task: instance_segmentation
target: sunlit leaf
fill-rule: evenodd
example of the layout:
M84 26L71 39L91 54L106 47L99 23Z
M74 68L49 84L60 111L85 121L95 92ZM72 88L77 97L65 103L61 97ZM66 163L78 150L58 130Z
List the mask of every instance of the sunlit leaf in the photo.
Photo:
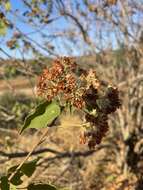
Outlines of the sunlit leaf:
M22 128L21 133L27 128L35 128L39 129L42 128L47 127L47 125L52 123L60 114L61 110L60 111L60 106L55 102L46 102L48 101L44 102L37 106L36 110L26 118L24 125Z

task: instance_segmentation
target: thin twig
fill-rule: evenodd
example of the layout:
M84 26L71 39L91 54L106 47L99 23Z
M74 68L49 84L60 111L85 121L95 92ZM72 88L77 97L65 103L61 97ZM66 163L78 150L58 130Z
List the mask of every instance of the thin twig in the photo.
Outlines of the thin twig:
M25 158L17 168L15 171L15 172L12 173L9 177L9 181L11 181L11 180L15 175L17 172L29 158L33 152L37 147L43 139L47 134L49 129L47 127L46 129L41 136L41 137L37 143L36 141L36 143L28 154ZM40 132L38 130L38 132L36 134Z

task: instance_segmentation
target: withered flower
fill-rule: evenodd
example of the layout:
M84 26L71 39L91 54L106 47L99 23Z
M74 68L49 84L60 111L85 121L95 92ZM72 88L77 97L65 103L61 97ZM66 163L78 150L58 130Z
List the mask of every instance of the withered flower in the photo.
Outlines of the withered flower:
M81 143L87 143L90 149L94 149L96 145L100 144L103 138L106 134L109 128L108 123L108 115L116 111L120 107L121 103L119 95L118 89L111 86L103 85L102 84L97 77L95 70L90 69L89 72L81 72L77 72L77 65L70 57L64 57L53 61L52 67L48 69L44 69L39 79L37 87L37 93L41 96L49 101L56 100L63 106L67 105L67 104L75 107L82 110L85 114L85 123L89 123L88 130L86 127L84 133L80 137Z
M84 104L80 94L74 92L78 92L80 89L78 78L73 71L76 69L76 63L71 60L71 59L67 57L62 57L64 58L58 59L53 61L52 67L48 69L44 69L43 72L39 78L38 84L37 87L37 94L50 101L53 99L60 98L61 102L69 103L80 109L81 109Z

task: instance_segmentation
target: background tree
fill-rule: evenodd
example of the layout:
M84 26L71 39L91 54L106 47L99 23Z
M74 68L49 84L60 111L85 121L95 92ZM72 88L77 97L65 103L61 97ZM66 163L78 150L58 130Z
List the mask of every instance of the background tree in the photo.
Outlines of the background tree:
M17 2L17 7L14 0L8 1L0 1L0 40L1 44L0 49L0 57L2 69L1 78L7 81L8 86L10 87L11 91L15 93L13 85L8 78L16 75L17 77L22 75L28 80L27 84L35 87L35 78L46 66L51 64L51 59L63 55L74 56L81 70L84 69L88 71L89 67L96 68L97 73L101 74L102 79L114 84L118 84L119 90L121 91L122 107L111 119L111 130L101 147L105 154L98 158L97 163L101 163L103 167L94 169L92 175L85 174L85 176L81 176L81 184L77 184L75 188L96 189L100 189L104 187L108 189L142 189L143 180L142 177L143 165L142 161L143 155L143 76L143 42L142 38L143 24L143 1L127 0L102 0L76 0L72 1L60 0L25 0ZM76 160L75 158L74 162L76 166L82 164L82 159ZM95 175L100 176L96 182ZM10 69L6 65L9 61ZM11 115L16 115L12 111ZM15 72L11 69L15 68ZM77 169L79 173L81 169ZM85 181L89 182L85 185Z

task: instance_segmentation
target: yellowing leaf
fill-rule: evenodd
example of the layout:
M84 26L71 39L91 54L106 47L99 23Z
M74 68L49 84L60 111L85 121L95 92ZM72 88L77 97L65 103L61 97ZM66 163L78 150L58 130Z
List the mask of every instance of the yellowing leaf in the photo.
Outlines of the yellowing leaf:
M7 28L6 24L1 20L0 21L0 36L4 36L6 34Z
M11 9L11 3L9 1L5 3L5 7L6 11L10 11Z
M10 190L17 190L16 186L12 184L10 184Z

